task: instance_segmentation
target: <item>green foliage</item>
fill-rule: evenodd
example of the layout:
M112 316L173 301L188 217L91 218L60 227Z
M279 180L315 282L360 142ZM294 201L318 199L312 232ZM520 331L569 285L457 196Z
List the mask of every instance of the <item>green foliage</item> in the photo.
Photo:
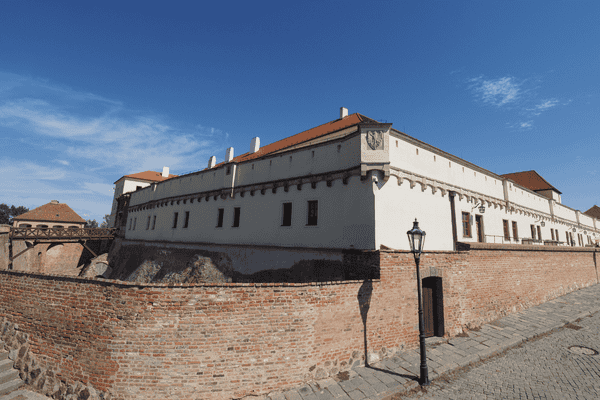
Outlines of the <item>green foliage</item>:
M9 206L3 203L0 206L0 224L8 224L12 225L13 221L13 218L23 214L29 211L29 209L23 206L16 207L13 205Z
M103 216L103 221L100 225L100 228L108 228L109 226L110 215L109 214L105 214L104 218Z
M98 228L98 223L95 219L93 220L87 220L85 226L85 228Z

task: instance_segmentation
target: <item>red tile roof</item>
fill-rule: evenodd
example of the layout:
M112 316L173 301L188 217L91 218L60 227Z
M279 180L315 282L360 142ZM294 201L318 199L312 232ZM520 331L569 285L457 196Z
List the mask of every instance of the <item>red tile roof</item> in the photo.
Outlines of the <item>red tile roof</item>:
M262 147L255 153L248 152L234 158L231 162L242 162L256 159L298 144L309 141L322 136L362 123L370 123L379 124L379 122L358 113L354 113L343 118L332 121L310 129ZM223 162L216 165L223 165Z
M77 223L83 223L87 222L76 213L66 204L50 202L23 214L13 218L13 220L42 221L58 222Z
M513 180L517 184L533 191L553 190L561 194L561 192L550 184L535 171L531 170L522 172L512 173L501 175L506 178Z
M130 178L155 182L160 182L178 176L178 175L169 174L169 177L163 177L160 172L150 171L145 171L143 172L126 175L122 177L114 183L116 184L119 181L124 178Z
M594 218L599 219L600 219L600 207L599 207L596 205L595 205L585 212L583 213Z

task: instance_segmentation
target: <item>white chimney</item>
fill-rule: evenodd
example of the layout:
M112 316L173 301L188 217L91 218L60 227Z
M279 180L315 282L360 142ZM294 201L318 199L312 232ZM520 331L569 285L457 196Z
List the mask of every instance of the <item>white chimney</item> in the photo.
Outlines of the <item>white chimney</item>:
M169 176L169 167L164 166L163 169L162 173L162 177L166 177L165 178Z
M254 137L251 141L250 149L250 153L255 153L259 150L260 146L260 141L259 137Z
M51 200L51 202L49 203L54 204L59 204L59 201L57 200Z
M234 149L233 147L229 147L226 151L226 153L225 162L229 162L233 159L234 155Z
M216 164L216 158L215 156L211 156L209 159L208 166L208 168L214 168L214 167Z
M340 119L344 119L343 118L348 116L348 109L344 107L341 107L340 110Z

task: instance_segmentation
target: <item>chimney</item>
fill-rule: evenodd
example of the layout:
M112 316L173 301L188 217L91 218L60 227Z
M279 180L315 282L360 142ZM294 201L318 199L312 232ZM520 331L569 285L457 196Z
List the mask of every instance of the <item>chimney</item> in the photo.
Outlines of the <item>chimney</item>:
M57 200L51 200L50 204L59 204L59 201Z
M169 167L164 166L163 169L162 173L162 177L164 177L165 178L169 176Z
M234 149L233 147L229 147L226 151L225 163L226 162L231 162L234 156Z
M260 141L259 137L254 137L251 141L250 149L250 153L255 153L259 150L260 146Z
M208 166L208 168L214 168L214 167L216 164L216 158L215 156L211 156L209 159Z
M340 110L340 119L342 119L348 116L348 109L344 107L341 107Z

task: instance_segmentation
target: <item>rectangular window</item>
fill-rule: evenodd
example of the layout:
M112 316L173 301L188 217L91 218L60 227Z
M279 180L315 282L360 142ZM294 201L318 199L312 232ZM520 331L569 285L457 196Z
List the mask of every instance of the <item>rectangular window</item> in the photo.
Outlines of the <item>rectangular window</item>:
M542 241L541 228L540 226L537 226L538 240L541 241Z
M555 229L555 239L556 241L560 241L559 237L559 233L557 229Z
M152 224L152 228L150 229L154 230L155 229L156 219L156 215L154 215Z
M508 220L503 220L504 238L505 240L510 241L509 223Z
M292 216L292 204L291 202L289 203L283 203L283 209L282 226L291 226Z
M531 229L531 238L534 240L536 240L536 229L535 225L530 225Z
M512 221L513 237L516 240L518 240L519 237L518 236L517 222L516 221Z
M583 246L583 242L582 235L580 234L578 234L578 239L580 247L581 246Z
M219 210L218 208L218 216L217 227L223 227L224 209L220 208Z
M133 226L133 230L137 229L136 228L137 218L134 218Z
M241 210L239 207L235 207L234 210L234 214L233 223L232 227L239 227L240 223L240 214Z
M131 230L133 221L133 218L130 218L129 223L128 231L129 230Z
M471 237L470 217L470 213L466 212L462 212L463 237Z
M175 212L174 215L173 224L173 228L177 228L178 218L178 212Z
M554 231L555 230L551 229L551 238L554 242L555 239L554 238L555 234L554 236Z
M146 231L147 230L149 230L150 226L151 216L148 216L147 223Z
M188 228L189 223L189 219L190 213L189 211L186 211L185 214L184 227L182 228Z
M315 201L308 201L308 216L307 225L310 226L316 226L318 222L318 201L314 200Z

